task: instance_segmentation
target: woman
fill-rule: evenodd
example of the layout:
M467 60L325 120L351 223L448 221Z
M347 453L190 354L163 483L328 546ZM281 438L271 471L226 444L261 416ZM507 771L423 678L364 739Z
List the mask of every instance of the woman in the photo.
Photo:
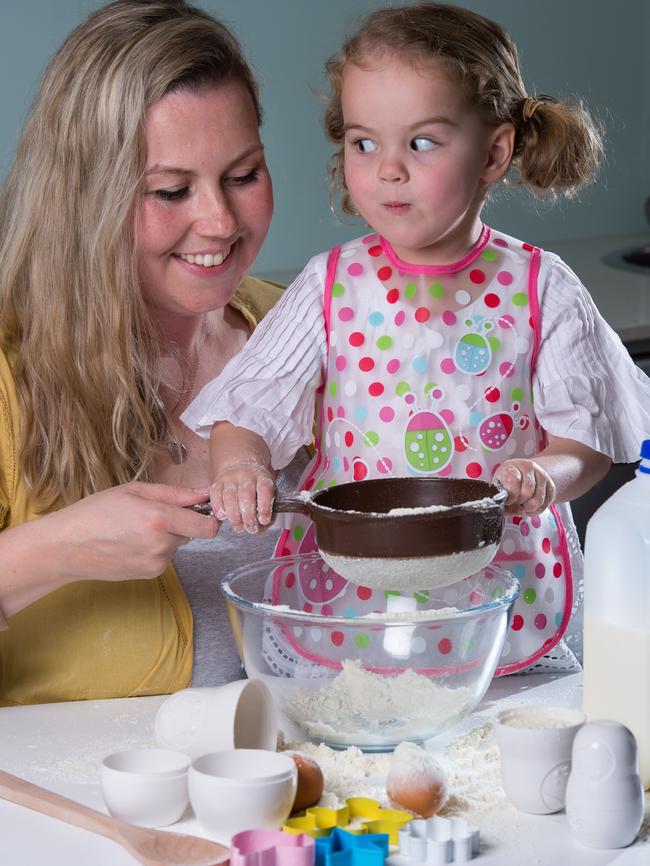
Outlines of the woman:
M246 277L265 237L272 211L272 188L259 135L261 115L256 84L233 36L207 14L179 0L118 0L91 14L66 40L46 69L0 200L0 562L0 606L8 627L0 633L0 705L170 692L191 682L193 637L191 609L171 560L183 575L196 572L182 548L193 539L214 539L218 521L184 508L208 499L209 465L207 447L178 421L180 413L195 394L241 348L255 324L278 297L278 289ZM201 674L203 682L231 679L240 673L214 576L225 568L217 543L206 566L206 541L189 545L211 576L212 632L212 670ZM273 547L270 538L264 550L246 550L245 559L258 559Z

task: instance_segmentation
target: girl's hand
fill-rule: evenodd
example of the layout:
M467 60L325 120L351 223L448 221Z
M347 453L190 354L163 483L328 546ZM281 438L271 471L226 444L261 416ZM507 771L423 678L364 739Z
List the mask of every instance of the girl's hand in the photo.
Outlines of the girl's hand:
M244 529L250 533L258 533L271 523L273 516L272 510L275 493L275 473L269 467L257 462L244 460L237 460L230 464L222 465L209 490L214 513L219 520L228 519L235 531L240 532Z
M556 493L555 485L552 479L542 466L534 461L525 459L514 459L503 462L493 477L499 482L508 493L506 504L506 514L538 514L542 512L554 501Z
M152 483L132 482L90 496L43 519L53 521L72 571L71 578L107 580L144 579L158 576L165 568L178 548L193 538L213 538L217 533L220 525L216 519L199 514L185 507L207 501L208 491Z

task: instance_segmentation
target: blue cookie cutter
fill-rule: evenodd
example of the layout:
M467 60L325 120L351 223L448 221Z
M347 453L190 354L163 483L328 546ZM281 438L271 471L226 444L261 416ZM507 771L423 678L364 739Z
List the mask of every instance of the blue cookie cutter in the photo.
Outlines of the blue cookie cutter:
M369 833L357 834L347 832L336 826L329 835L325 837L316 838L316 866L384 866L384 862L389 852L389 835L384 833L373 834Z

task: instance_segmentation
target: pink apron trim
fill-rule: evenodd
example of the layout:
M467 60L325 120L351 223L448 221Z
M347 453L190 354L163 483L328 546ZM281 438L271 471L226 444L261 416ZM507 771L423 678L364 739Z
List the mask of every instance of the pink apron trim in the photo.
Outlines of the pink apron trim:
M404 273L435 275L446 275L455 273L464 269L476 259L487 245L491 234L489 227L483 225L480 236L476 243L463 258L458 261L444 265L415 265L404 262L396 255L389 242L381 236L380 243L386 256L392 264Z
M335 247L329 252L327 267L323 301L325 322L327 339L328 355L329 353L329 344L331 329L331 308L332 288L334 283L340 251L340 247Z
M561 639L567 628L573 606L573 579L571 563L565 529L559 514L555 505L551 505L550 510L553 514L556 522L565 573L564 577L565 583L565 601L562 619L555 633L545 641L541 648L524 660L497 668L494 676L501 676L518 672L528 667L548 653Z
M545 641L541 648L524 660L497 668L494 676L501 676L518 672L528 667L548 653L560 640L566 631L573 606L573 580L571 563L565 529L556 506L551 505L550 509L555 519L564 573L565 589L565 602L561 622L553 635ZM534 343L531 355L531 385L535 369L541 341L541 320L538 293L538 277L540 265L541 250L536 247L532 249L529 273L529 305L531 313L531 321L534 337ZM545 434L542 429L542 445L546 444Z
M538 295L538 278L540 266L541 250L535 246L532 251L529 272L529 305L531 313L531 321L534 337L534 343L531 355L531 384L541 343L541 319Z

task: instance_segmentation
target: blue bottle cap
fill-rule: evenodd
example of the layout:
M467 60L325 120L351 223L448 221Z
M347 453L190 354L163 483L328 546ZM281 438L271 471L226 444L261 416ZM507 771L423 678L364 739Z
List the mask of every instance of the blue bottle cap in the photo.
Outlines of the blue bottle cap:
M642 442L641 448L640 455L642 459L650 459L650 439L647 439Z

